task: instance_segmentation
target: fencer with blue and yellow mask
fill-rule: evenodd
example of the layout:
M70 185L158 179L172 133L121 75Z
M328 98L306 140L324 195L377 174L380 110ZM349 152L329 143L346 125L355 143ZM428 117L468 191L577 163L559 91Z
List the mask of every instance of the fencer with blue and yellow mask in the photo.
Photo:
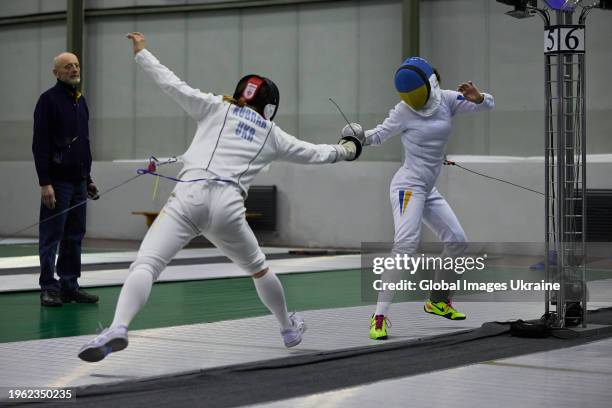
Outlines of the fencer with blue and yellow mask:
M395 87L401 99L389 112L383 122L365 132L365 146L379 146L395 136L400 136L404 154L404 161L393 177L390 186L389 195L394 221L394 236L392 253L411 256L418 253L423 224L427 226L444 244L443 257L461 257L466 248L466 235L451 207L436 188L436 183L444 161L446 147L452 132L453 117L458 114L487 111L494 108L494 100L492 95L480 92L471 82L463 82L456 90L440 89L436 72L425 59L413 57L405 60L394 73ZM380 291L375 312L370 321L370 339L387 339L387 315L395 292L390 285ZM424 311L454 320L464 319L465 315L451 307L449 291L431 291L429 300L424 307ZM382 283L398 283L402 278L400 268L391 268L382 275ZM436 272L433 277L435 282L456 280L459 276L450 270L450 278ZM434 304L443 305L440 313L436 313ZM354 125L349 127L361 129Z
M418 57L409 57L395 70L394 77L395 87L401 99L391 111L385 120L377 126L365 132L366 139L364 145L369 146L382 145L387 139L400 134L404 152L404 162L392 183L396 189L411 190L413 202L418 192L427 194L433 190L444 160L445 149L451 133L453 117L457 114L490 110L494 105L493 97L489 94L478 92L471 84L465 83L459 87L470 87L472 94L478 93L482 98L481 102L467 100L461 91L440 89L437 73L425 59Z
M440 88L434 70L431 66L425 59L418 57L412 57L405 60L395 73L395 87L399 95L409 108L420 115L425 116L431 116L437 109L440 104L441 96Z

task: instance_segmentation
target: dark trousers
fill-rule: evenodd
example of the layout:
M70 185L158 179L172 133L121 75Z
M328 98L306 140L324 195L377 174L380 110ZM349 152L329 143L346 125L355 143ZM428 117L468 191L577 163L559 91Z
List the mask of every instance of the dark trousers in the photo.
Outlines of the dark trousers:
M86 180L81 181L54 181L52 185L55 193L56 204L54 209L49 209L41 203L40 212L40 220L57 215L52 219L39 224L39 254L41 270L39 282L42 290L72 290L78 288L77 278L81 275L81 243L86 231L86 203L60 215L57 214L68 208L87 199L87 189ZM59 253L56 266L55 261L59 243ZM59 283L54 276L55 270L60 279Z

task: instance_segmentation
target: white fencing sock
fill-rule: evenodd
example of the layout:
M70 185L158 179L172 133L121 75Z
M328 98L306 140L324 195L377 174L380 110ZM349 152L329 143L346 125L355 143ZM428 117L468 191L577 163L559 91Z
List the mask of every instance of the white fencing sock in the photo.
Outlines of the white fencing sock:
M381 315L388 316L388 311L392 303L393 302L377 302L376 311L375 310L375 315Z
M153 282L153 277L145 265L139 265L131 271L123 286L118 300L114 317L111 327L116 327L122 325L127 327L138 312L145 304L149 296Z
M262 302L279 321L282 331L292 327L292 323L289 319L283 288L281 283L277 276L269 270L262 277L253 279L256 290Z
M387 289L379 291L377 305L375 315L381 315L388 316L388 312L392 302L395 292L394 290ZM399 283L401 275L401 271L395 268L384 271L381 277L383 284L394 283Z

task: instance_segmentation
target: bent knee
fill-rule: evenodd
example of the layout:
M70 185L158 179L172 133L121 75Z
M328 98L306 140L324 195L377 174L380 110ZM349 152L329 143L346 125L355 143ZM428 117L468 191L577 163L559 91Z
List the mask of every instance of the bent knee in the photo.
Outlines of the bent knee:
M254 278L260 278L264 276L267 272L269 268L266 263L265 254L264 256L262 252L262 256L256 257L258 258L249 263L239 264L240 267Z
M134 270L142 270L146 271L152 275L154 281L156 281L167 264L161 260L154 257L148 256L139 256L130 266L129 270L131 274Z
M253 279L257 279L261 278L267 274L269 270L270 269L266 267L266 268L260 271L253 274L252 273L252 277Z

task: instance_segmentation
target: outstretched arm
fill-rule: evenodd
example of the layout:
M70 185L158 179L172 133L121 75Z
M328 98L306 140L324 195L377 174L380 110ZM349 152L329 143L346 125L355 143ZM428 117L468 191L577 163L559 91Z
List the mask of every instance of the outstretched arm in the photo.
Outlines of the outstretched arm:
M197 89L192 88L179 78L169 69L160 63L154 55L145 48L145 38L143 34L136 32L128 33L126 37L132 40L135 60L142 69L154 80L164 93L168 94L173 99L195 120L198 121L203 118L211 106L221 103L222 98L208 93L204 93Z
M347 146L339 144L315 144L300 140L277 127L272 130L273 141L275 145L277 159L285 161L303 164L316 164L333 163L346 160L352 160L355 156L354 146Z
M364 145L381 145L388 139L404 131L402 127L401 113L403 109L408 109L400 103L390 110L388 117L380 124L374 128L365 132L366 138Z
M451 97L450 106L452 114L461 113L477 112L481 111L492 110L494 107L494 100L492 95L485 93L481 93L475 85L470 81L460 84L456 92L449 91L455 93Z

